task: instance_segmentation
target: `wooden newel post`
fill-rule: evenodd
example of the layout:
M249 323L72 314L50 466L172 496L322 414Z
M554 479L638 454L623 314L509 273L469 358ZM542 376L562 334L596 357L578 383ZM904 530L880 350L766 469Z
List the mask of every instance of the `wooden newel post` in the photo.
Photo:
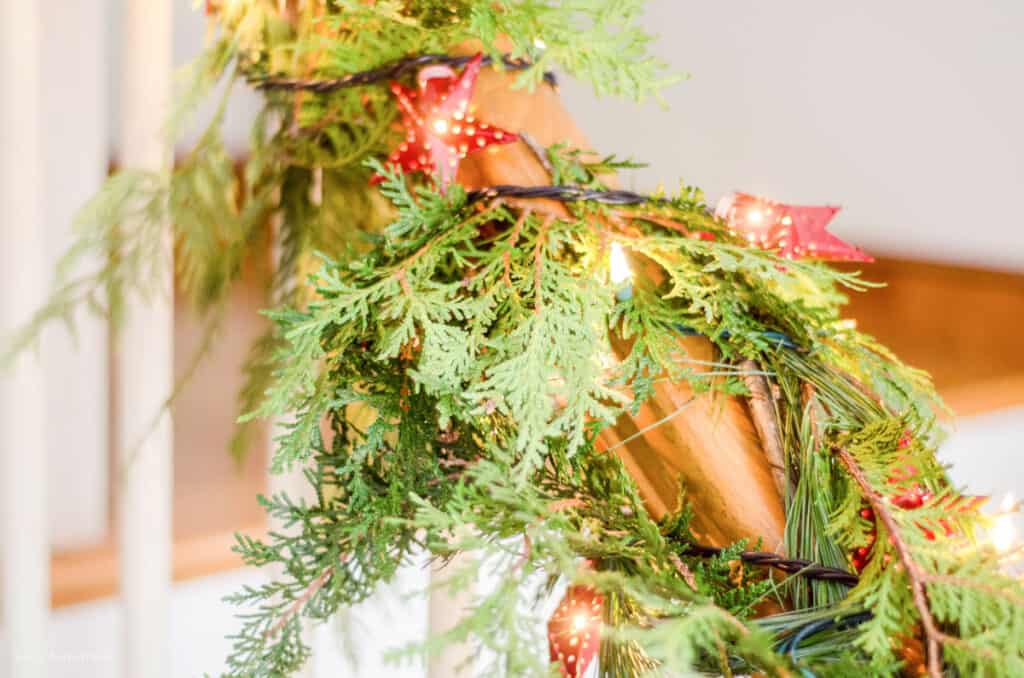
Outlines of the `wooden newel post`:
M661 382L655 387L655 395L641 407L637 417L623 416L614 428L605 431L599 441L604 448L620 456L637 483L649 511L657 518L678 507L679 478L683 479L696 513L693 527L706 544L723 546L741 538L762 539L765 549L781 549L785 522L782 498L745 400L713 393L696 396L686 385ZM525 132L542 147L565 141L572 147L588 150L592 148L565 110L555 89L543 84L531 92L510 88L515 75L486 69L480 73L473 102L480 118L510 131ZM468 189L497 184L542 185L551 183L547 172L528 144L517 142L469 155L461 165L458 180ZM715 359L715 349L709 341L699 337L679 338L680 352L699 360ZM547 201L543 210L564 213L564 206ZM619 341L616 350L622 356L629 348ZM472 47L460 51L472 54Z

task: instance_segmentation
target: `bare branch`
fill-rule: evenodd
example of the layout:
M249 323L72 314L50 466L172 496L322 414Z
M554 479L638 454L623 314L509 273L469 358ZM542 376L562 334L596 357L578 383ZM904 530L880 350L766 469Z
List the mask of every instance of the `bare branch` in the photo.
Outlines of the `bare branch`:
M744 381L750 393L748 400L751 416L759 437L780 497L785 497L787 489L787 477L784 451L769 383L763 375L761 368L752 360L747 359L740 364Z
M849 452L842 448L837 447L833 450L840 462L860 488L877 516L882 522L889 533L894 547L910 581L913 600L920 616L927 646L927 662L929 675L933 678L942 678L942 670L941 643L950 640L948 636L939 630L928 604L925 586L929 576L914 560L909 548L904 540L900 529L883 496L872 487L854 458Z

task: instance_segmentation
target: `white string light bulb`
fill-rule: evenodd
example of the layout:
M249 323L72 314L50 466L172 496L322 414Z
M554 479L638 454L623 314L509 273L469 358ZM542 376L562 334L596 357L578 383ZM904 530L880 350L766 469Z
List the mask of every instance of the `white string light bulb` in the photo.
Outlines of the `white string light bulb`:
M609 259L610 265L610 278L613 283L617 285L624 283L631 279L632 275L623 247L617 242L612 242L610 250L610 255Z
M1012 512L1015 502L1012 494L1007 494L1000 505L1002 513L995 518L993 526L989 531L990 541L998 552L1005 553L1012 549L1016 541L1016 529L1013 520L1015 514Z

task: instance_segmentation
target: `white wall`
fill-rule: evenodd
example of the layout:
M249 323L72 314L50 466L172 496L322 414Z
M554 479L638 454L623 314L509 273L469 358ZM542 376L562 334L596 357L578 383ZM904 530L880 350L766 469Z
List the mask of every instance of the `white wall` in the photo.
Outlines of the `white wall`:
M745 189L793 202L841 204L836 231L867 250L1024 271L1024 211L1018 206L1024 190L1024 4L1018 0L975 0L969 3L920 0L866 0L859 2L732 0L650 0L644 23L661 37L654 50L664 60L693 77L667 91L668 111L653 103L640 107L614 100L595 101L587 88L569 81L563 90L577 118L600 151L630 155L651 165L637 174L637 188L675 187L680 177L705 189L712 200L730 190Z

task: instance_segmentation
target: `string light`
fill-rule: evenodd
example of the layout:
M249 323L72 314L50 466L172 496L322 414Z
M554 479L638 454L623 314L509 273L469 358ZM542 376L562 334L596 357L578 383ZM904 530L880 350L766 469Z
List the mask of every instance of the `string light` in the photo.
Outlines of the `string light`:
M609 274L611 282L617 286L616 296L619 301L627 301L632 298L633 292L631 281L632 275L624 250L621 244L616 241L611 244L609 260L610 270Z
M838 207L788 205L750 194L737 192L724 196L719 202L715 210L715 216L727 222L732 232L744 237L751 245L777 250L780 255L789 259L812 258L835 261L872 261L870 257L827 231L827 226L838 211Z
M624 250L621 244L617 242L612 242L610 249L610 255L609 259L610 267L610 278L613 283L618 285L626 282L630 280L632 276Z
M1006 494L1000 505L1001 514L996 517L992 527L989 531L989 537L996 550L1001 553L1009 552L1013 547L1017 539L1016 529L1013 520L1015 514L1013 510L1015 503L1013 494Z
M477 54L466 65L461 74L457 74L449 65L435 64L422 68L417 75L418 90L410 90L398 82L391 82L391 90L397 101L407 133L405 140L389 155L388 164L404 172L419 171L438 175L441 190L454 181L460 161L468 154L496 144L505 144L517 141L518 135L474 120L470 103L483 59L482 54ZM375 175L374 182L383 181L383 176Z
M563 678L581 678L599 652L602 621L603 597L599 592L587 586L575 585L570 586L548 622L549 655L552 662L558 662L560 673Z

